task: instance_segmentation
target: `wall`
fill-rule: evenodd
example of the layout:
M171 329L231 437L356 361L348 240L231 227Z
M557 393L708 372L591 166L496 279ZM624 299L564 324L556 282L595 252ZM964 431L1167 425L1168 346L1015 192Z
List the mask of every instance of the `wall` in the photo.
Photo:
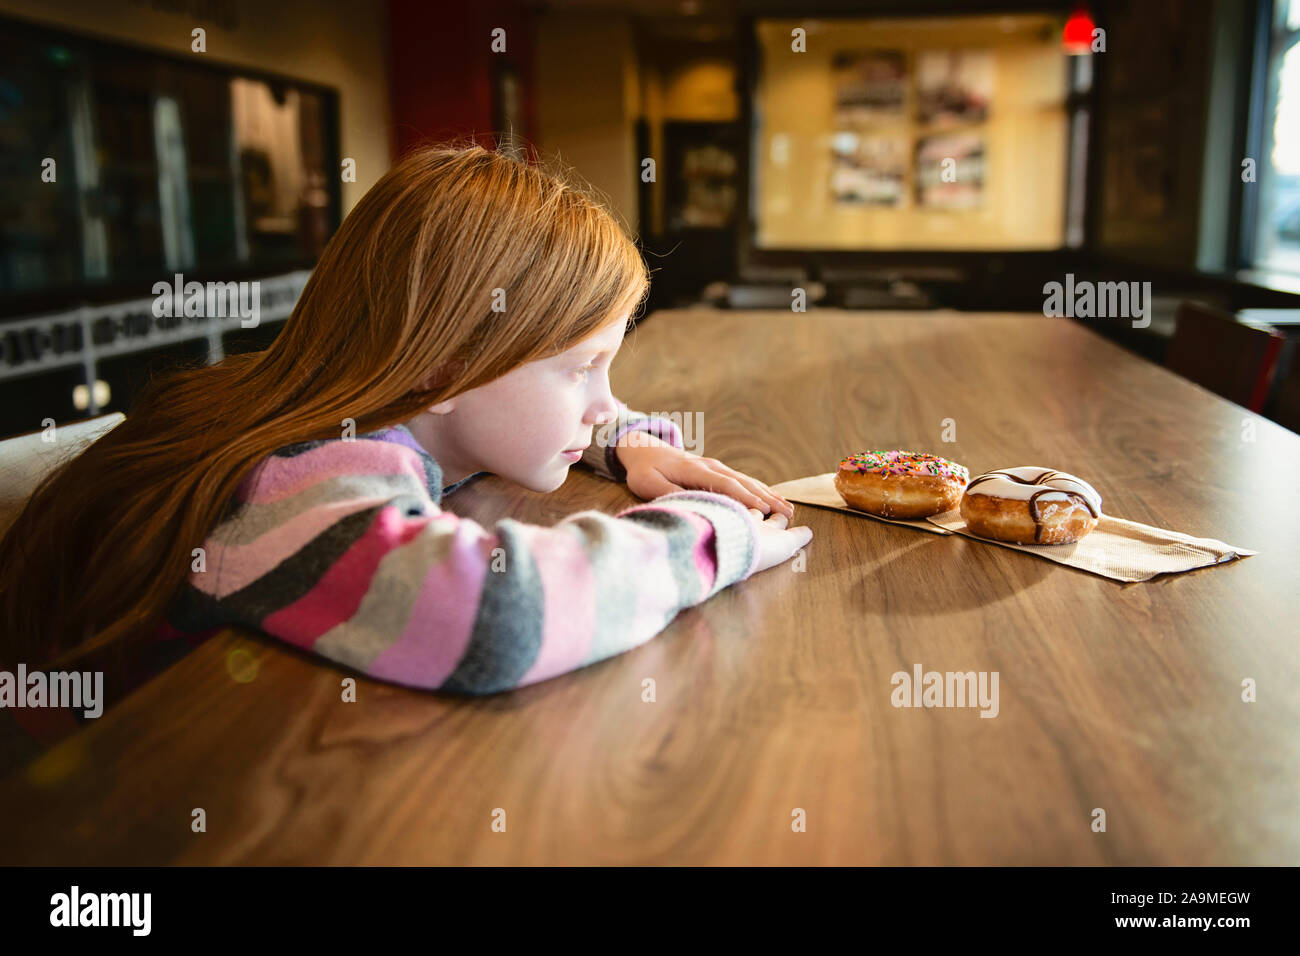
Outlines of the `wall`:
M344 215L390 165L389 109L387 54L387 19L384 5L337 0L278 0L271 2L192 3L199 14L209 10L228 11L229 17L206 19L173 10L187 6L183 3L151 3L144 0L81 0L0 0L0 14L99 38L211 59L214 63L243 66L334 87L339 93L341 156L356 159L356 183L342 182L342 204ZM207 53L191 53L191 29L205 28Z
M921 20L764 20L757 23L761 63L756 108L759 112L756 245L767 248L852 249L1053 249L1063 246L1067 157L1066 60L1061 48L1060 20L1044 16L929 18ZM911 145L904 155L904 201L897 207L855 205L833 202L829 185L833 166L829 135L835 131L832 56L838 50L903 50L913 65L916 51L949 48L990 49L994 56L993 97L984 127L986 170L983 205L978 209L956 210L918 207L913 187L916 163ZM922 129L914 124L915 85L909 82L904 119L891 128L914 145ZM791 51L791 30L798 25L807 28L807 53ZM789 145L786 161L773 158L773 137L782 134Z
M663 85L662 106L664 118L674 120L733 121L739 119L739 105L735 91L736 71L735 64L721 58L702 56L686 62L669 65L663 69L661 80Z
M1206 142L1208 102L1212 77L1209 28L1212 6L1205 0L1111 0L1105 22L1109 42L1099 80L1098 153L1102 158L1096 249L1105 254L1138 262L1192 268L1197 264L1202 192L1202 168L1207 149L1223 149L1225 141ZM1226 122L1216 135L1231 135L1231 124ZM1223 230L1225 223L1211 223L1206 228ZM1130 37L1141 37L1140 43L1127 42ZM1230 156L1232 166L1241 161Z
M638 229L637 188L639 181L639 158L635 154L635 120L640 93L637 83L637 61L630 21L626 17L556 14L537 20L535 70L539 81L536 95L537 143L545 158L571 168L595 190L633 233Z
M514 133L528 142L535 138L535 100L533 22L521 3L503 1L437 5L427 0L388 0L391 35L391 82L393 109L394 152L398 156L416 142L472 135L484 148L494 148L498 131L493 127L494 68L499 60L511 63L519 74L522 96L523 124ZM505 31L505 52L492 51L492 30L499 27Z

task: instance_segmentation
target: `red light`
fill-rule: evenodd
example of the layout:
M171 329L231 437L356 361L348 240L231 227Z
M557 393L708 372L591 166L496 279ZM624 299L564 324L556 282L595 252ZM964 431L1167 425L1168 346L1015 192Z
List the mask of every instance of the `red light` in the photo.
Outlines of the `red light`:
M1066 54L1090 54L1095 24L1085 7L1078 7L1066 22L1063 33L1063 44Z

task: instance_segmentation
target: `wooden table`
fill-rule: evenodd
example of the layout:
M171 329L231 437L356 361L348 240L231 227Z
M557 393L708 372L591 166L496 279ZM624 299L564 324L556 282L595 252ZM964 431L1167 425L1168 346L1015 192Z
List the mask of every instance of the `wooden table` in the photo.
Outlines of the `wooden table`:
M1114 346L1075 321L1023 314L809 312L658 312L629 337L615 368L616 393L637 410L704 413L704 453L769 482L832 470L844 454L875 446L943 452L976 470L1039 463L1091 479L1112 514L1260 550L1232 563L1130 586L959 536L933 535L802 505L794 521L814 529L803 572L783 564L684 612L646 646L572 674L493 698L453 699L360 679L358 703L340 702L341 669L252 635L219 635L0 789L0 862L66 864L1300 864L1300 694L1296 522L1300 437ZM486 524L506 515L548 525L585 506L614 511L635 501L625 488L576 468L560 492L539 496L486 476L449 498L450 509ZM928 671L998 671L1000 704L995 720L963 708L894 708L890 676L920 663ZM206 810L207 833L191 832L193 808ZM1241 701L1245 678L1257 681L1257 703ZM642 702L644 679L656 680L657 702ZM1106 810L1106 832L1092 831L1094 807ZM945 419L955 421L956 443L940 442ZM506 832L492 832L496 808L505 810ZM791 830L797 808L806 814L806 833Z

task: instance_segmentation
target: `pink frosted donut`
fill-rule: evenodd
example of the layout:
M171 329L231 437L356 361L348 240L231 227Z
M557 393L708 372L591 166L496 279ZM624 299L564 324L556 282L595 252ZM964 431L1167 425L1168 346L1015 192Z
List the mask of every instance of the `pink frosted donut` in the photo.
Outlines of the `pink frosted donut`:
M887 451L866 451L843 458L834 477L835 487L848 506L881 517L903 519L922 518L956 508L970 476L967 468L950 460L933 455L902 450Z

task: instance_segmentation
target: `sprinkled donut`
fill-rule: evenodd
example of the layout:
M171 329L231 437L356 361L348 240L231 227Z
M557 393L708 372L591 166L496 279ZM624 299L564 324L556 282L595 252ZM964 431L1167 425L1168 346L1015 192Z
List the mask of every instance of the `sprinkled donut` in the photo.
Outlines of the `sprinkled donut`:
M1076 542L1094 529L1101 515L1101 497L1091 485L1076 476L1039 466L1024 466L997 470L980 475L970 481L960 502L960 510L968 529L974 534L997 540L1020 544L1067 544Z
M881 517L900 519L922 518L956 508L969 478L969 469L950 460L933 455L902 450L887 451L867 451L847 456L842 460L834 477L835 487L848 506Z

